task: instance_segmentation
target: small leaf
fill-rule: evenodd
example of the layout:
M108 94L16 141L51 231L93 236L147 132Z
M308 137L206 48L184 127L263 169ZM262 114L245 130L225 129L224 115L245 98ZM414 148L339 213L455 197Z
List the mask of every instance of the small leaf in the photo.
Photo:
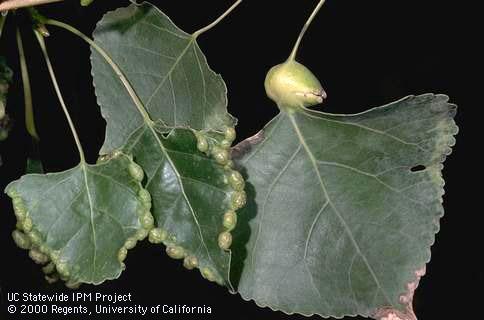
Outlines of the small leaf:
M0 56L0 120L2 120L5 116L6 115L5 111L7 96L9 85L11 83L12 79L13 72L12 71L7 65L5 60L4 57Z
M142 220L145 215L149 215L149 211L139 199L139 194L142 189L139 182L130 175L128 168L135 165L128 156L119 154L106 162L95 165L80 164L72 169L60 173L38 174L28 174L8 185L6 191L12 199L18 222L16 238L21 239L24 233L32 243L29 255L38 263L44 264L52 260L58 274L71 286L80 283L98 284L106 280L118 278L124 267L122 262L129 243L133 243L146 237L149 230L142 226Z
M333 115L307 110L290 114L282 113L272 120L258 136L236 147L237 152L246 152L238 164L243 167L248 178L249 205L239 214L240 227L234 230L233 277L243 298L256 300L256 304L289 313L318 314L324 317L340 317L351 315L382 317L391 313L403 315L402 319L411 319L412 312L407 286L421 276L417 271L422 269L430 259L430 247L439 228L439 219L443 214L442 199L444 182L441 177L442 163L451 151L457 129L453 119L456 109L444 95L426 95L408 97L391 104L354 115ZM420 165L423 170L411 170Z
M210 69L194 37L179 29L170 19L154 6L146 2L138 5L133 4L126 8L121 8L106 14L98 24L94 33L94 40L105 49L120 68L141 100L151 119L162 123L168 127L188 127L199 130L212 130L221 131L227 126L233 126L235 121L227 112L226 87L221 77ZM131 99L118 77L99 54L93 50L91 57L93 77L99 104L103 115L107 122L106 139L100 153L104 154L122 146L132 132L143 124L143 118L134 107Z

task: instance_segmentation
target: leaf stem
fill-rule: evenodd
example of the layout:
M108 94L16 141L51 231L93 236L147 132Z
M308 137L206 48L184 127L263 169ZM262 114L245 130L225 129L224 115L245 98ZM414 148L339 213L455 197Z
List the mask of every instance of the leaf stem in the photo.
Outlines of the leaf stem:
M302 39L309 26L315 17L326 0L320 0L301 30L299 35L288 59L288 61L294 61L299 47Z
M27 130L32 137L33 138L38 141L39 139L36 129L34 117L31 87L28 69L26 61L24 49L21 34L18 27L16 30L16 39L18 48L20 65L24 96L25 114L25 121Z
M5 13L0 12L0 39L1 37L3 32L3 28L7 17L7 13L3 14Z
M62 22L50 19L44 21L45 24L57 26L65 29L73 33L78 36L85 41L101 55L114 71L122 82L125 88L132 99L136 107L143 117L146 124L152 132L160 147L171 162L161 141L156 132L155 127L155 123L156 122L152 121L143 104L137 95L135 91L121 70L104 49L97 45L96 42L91 39L78 30L71 26Z
M94 41L80 31L73 27L65 23L56 20L50 19L44 20L44 24L56 26L64 29L78 36L85 41L102 56L114 71L121 81L124 86L128 92L138 110L141 114L146 122L151 125L154 124L149 115L145 109L143 104L137 95L135 91L123 73L117 65L103 48L102 48Z
M196 31L192 34L192 37L196 39L198 36L214 27L215 26L228 15L242 2L242 0L238 0L227 10L220 16L214 21L208 25Z
M50 3L64 1L62 0L6 0L1 2L0 3L0 11L3 11L15 9L23 7L37 6L38 5Z
M62 108L67 120L78 149L80 158L81 164L85 164L86 162L83 150L78 135L66 106L59 87L47 50L43 36L35 29L34 32L41 48L44 57L46 62L47 66L53 85Z

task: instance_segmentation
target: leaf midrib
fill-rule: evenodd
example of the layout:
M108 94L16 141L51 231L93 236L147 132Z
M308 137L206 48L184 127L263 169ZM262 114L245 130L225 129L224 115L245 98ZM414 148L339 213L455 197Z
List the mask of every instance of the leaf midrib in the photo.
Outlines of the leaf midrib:
M81 162L81 169L83 172L84 181L90 209L90 221L92 233L93 243L93 266L91 276L91 278L94 278L94 272L96 269L97 244L96 239L96 233L94 221L94 210L93 212L94 207L90 191L87 175L87 165L85 162Z
M176 177L181 190L182 195L189 208L194 220L198 230L200 238L201 243L205 249L208 257L213 265L217 265L213 260L211 256L208 248L206 242L205 244L203 233L199 222L196 214L191 204L185 191L183 182L181 177L169 154L165 148L163 144L158 135L156 130L150 123L146 122L146 124L149 128L161 150L171 167Z

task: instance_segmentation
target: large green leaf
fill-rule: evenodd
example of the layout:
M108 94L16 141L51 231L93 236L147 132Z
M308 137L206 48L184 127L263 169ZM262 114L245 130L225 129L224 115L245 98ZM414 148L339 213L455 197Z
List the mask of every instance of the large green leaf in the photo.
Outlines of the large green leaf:
M73 286L79 283L87 283L98 284L106 280L117 278L124 268L123 260L126 256L127 250L133 248L137 241L146 237L153 224L153 218L149 212L149 203L143 200L146 196L146 190L141 188L142 170L127 156L119 152L108 161L95 165L80 164L72 169L58 173L26 175L8 185L6 191L12 199L18 222L13 237L20 247L30 250L29 255L39 264L48 264L44 269L50 281L59 276Z
M451 151L457 129L453 119L456 107L448 102L447 96L429 94L408 97L391 104L354 115L331 115L308 110L292 114L281 113L258 135L235 148L235 152L245 153L239 162L248 176L249 204L240 214L241 221L236 229L233 260L235 280L239 282L238 290L244 299L254 299L257 304L290 313L339 317L350 315L372 316L379 319L394 313L402 319L413 319L411 304L413 291L424 266L430 259L430 247L439 228L439 219L443 214L442 199L444 182L441 177L442 163Z
M94 40L105 49L120 68L141 100L153 121L162 121L167 127L188 127L199 130L213 130L222 131L225 126L232 126L234 121L227 112L226 87L221 77L210 69L194 37L179 29L170 19L154 6L146 2L138 5L133 4L126 8L121 8L106 14L98 24L94 33ZM106 139L100 153L107 153L122 146L132 132L143 124L143 119L133 106L131 99L115 73L97 52L93 51L91 56L92 70L96 92L103 116L107 120Z

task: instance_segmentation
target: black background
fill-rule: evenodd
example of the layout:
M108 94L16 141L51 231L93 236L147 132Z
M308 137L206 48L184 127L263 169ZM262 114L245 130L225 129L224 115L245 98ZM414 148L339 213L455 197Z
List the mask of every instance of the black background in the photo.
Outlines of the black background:
M475 43L479 41L477 21L466 1L375 1L328 0L306 34L297 58L311 69L320 79L329 96L323 107L327 112L351 113L387 103L407 95L431 92L448 94L459 107L456 119L460 129L455 150L445 163L446 194L444 198L445 216L441 221L441 230L432 249L433 256L415 298L415 307L420 319L426 319L478 316L483 294L479 291L484 285L480 224L482 209L478 204L480 171L477 158L482 147L477 111L483 106L476 93L483 82ZM277 113L276 107L265 97L263 82L267 69L286 59L300 30L316 1L246 0L222 23L199 38L199 44L207 56L212 69L222 74L229 90L229 111L240 120L237 129L239 140L254 134ZM290 316L262 308L202 279L198 272L187 272L178 262L168 258L159 247L142 243L129 253L127 269L120 278L97 287L83 286L80 291L132 293L135 302L144 305L168 304L207 305L213 308L213 315L196 317L202 319L304 319L296 315ZM104 122L100 115L93 92L88 47L76 37L62 30L50 27L51 35L47 43L65 98L78 130L89 162L94 162L104 137ZM31 77L37 126L41 137L41 154L45 168L50 172L68 169L78 163L77 151L55 96L37 45L27 27L23 25L22 30ZM27 253L15 247L10 235L15 223L9 200L3 194L0 199L1 291L3 304L6 292L70 292L59 285L46 285L40 268L28 258ZM0 169L0 189L23 173L27 155L31 152L31 144L23 124L23 101L20 77L17 72L9 95L8 111L16 122L9 139L0 144L4 164ZM179 26L187 32L192 32L212 21L230 5L230 1L152 0ZM107 10L126 5L128 1L97 0L88 8L81 8L75 0L40 7L46 16L66 21L90 35L97 22ZM12 19L9 18L0 49L14 70L19 70ZM188 316L178 315L171 318L184 319ZM14 319L3 312L0 317ZM126 316L117 319L137 319Z

